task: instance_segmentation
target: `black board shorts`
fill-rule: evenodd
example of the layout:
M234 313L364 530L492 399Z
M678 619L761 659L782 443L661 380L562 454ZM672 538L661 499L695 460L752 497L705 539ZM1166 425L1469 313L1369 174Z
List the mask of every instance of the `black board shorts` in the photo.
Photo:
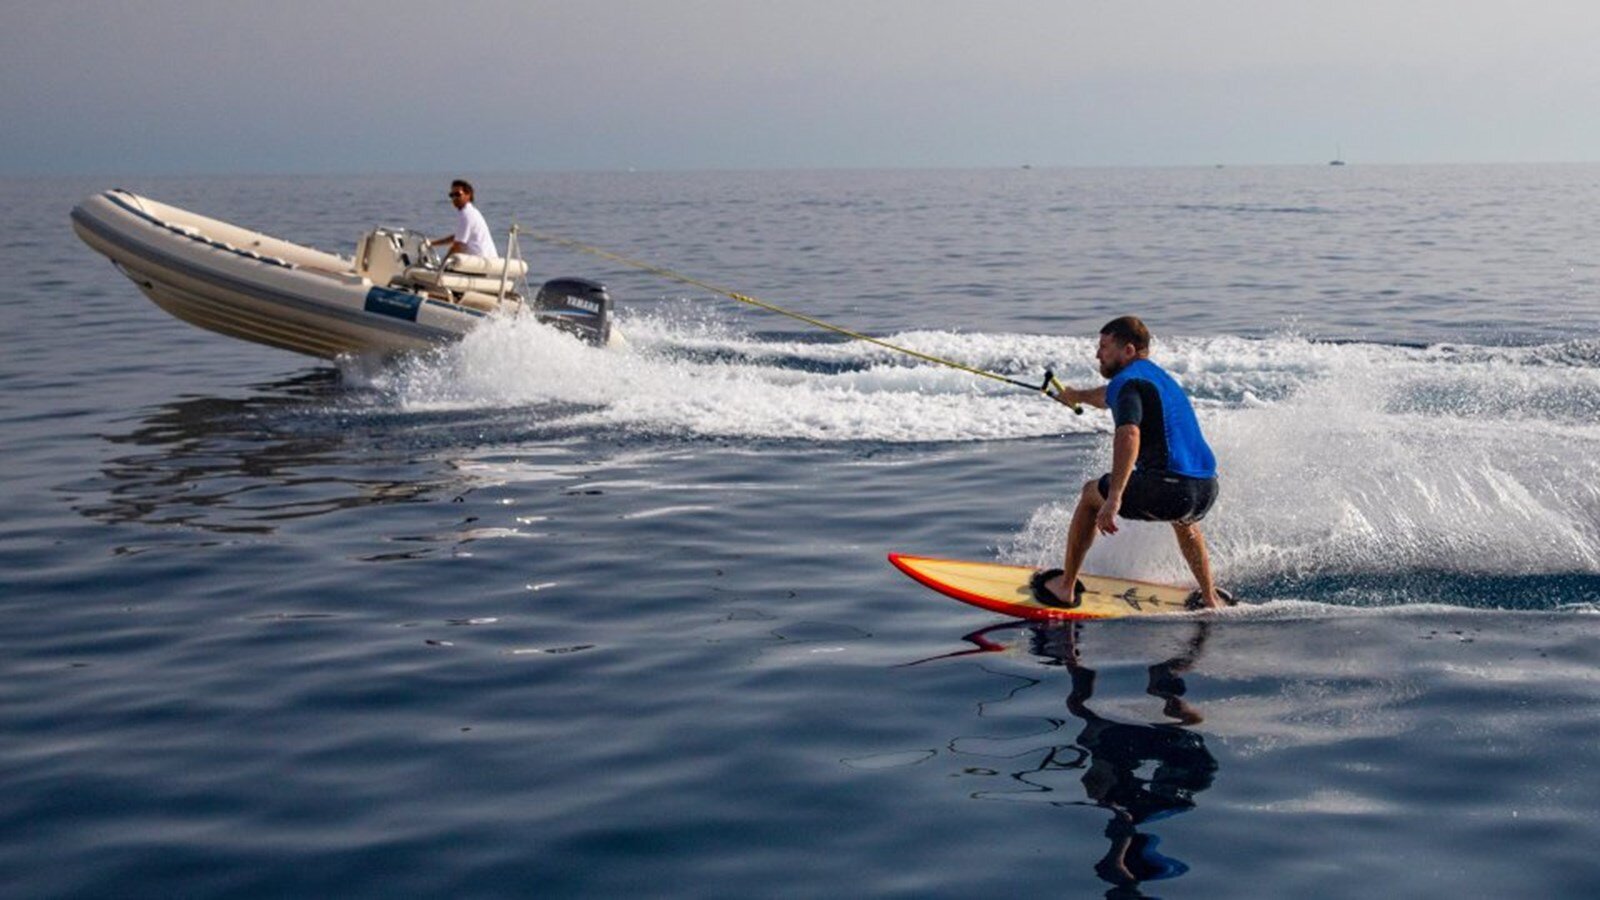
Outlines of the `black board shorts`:
M1173 522L1179 524L1192 524L1204 518L1215 501L1219 489L1216 478L1202 479L1161 472L1135 469L1124 491L1119 513L1124 519ZM1099 479L1098 490L1103 500L1109 496L1111 474L1107 473Z

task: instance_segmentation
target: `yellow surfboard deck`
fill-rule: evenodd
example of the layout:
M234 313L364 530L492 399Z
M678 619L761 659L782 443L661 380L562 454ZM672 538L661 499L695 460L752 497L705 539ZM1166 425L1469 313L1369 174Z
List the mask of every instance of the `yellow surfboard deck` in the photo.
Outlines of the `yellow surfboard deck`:
M1029 582L1035 570L1028 567L991 563L933 558L890 553L888 560L907 575L930 588L958 600L996 612L1025 619L1042 620L1095 619L1169 614L1189 611L1187 600L1196 593L1193 588L1089 575L1079 576L1085 587L1080 604L1071 608L1043 605L1033 597Z

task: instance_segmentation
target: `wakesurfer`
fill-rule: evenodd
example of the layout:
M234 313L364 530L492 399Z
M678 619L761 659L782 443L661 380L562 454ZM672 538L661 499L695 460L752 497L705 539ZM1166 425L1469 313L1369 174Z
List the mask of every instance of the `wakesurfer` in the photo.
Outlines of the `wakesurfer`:
M1063 387L1050 396L1067 406L1085 404L1111 410L1115 426L1112 471L1084 484L1068 530L1063 568L1041 570L1030 582L1035 596L1044 605L1075 607L1084 588L1077 579L1088 552L1098 534L1114 535L1118 530L1117 518L1170 522L1181 553L1199 587L1195 604L1216 609L1228 599L1214 585L1207 548L1199 523L1212 508L1218 489L1215 458L1201 431L1189 397L1170 374L1149 359L1150 333L1142 321L1133 315L1114 319L1101 328L1096 356L1101 375L1109 380L1105 386L1083 389Z

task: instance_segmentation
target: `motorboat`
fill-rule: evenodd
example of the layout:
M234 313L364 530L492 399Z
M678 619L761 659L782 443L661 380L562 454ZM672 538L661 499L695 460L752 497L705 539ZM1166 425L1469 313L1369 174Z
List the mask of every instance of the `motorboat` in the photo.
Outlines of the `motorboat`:
M491 318L529 315L599 346L614 345L623 339L613 324L612 301L602 284L582 278L551 278L529 299L526 264L519 256L514 226L503 259L453 253L440 259L423 233L404 228L376 227L361 236L350 258L269 236L122 190L110 190L87 198L70 213L74 230L86 244L109 259L157 305L179 319L220 334L322 358L395 355L422 350L458 339Z

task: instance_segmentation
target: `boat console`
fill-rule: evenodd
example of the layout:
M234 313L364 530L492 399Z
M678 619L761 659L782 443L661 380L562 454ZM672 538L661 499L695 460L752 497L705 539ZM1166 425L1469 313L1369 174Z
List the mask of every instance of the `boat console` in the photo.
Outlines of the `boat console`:
M432 253L426 236L414 230L379 227L364 235L358 242L354 259L354 270L381 287L392 283L412 267L432 263Z

